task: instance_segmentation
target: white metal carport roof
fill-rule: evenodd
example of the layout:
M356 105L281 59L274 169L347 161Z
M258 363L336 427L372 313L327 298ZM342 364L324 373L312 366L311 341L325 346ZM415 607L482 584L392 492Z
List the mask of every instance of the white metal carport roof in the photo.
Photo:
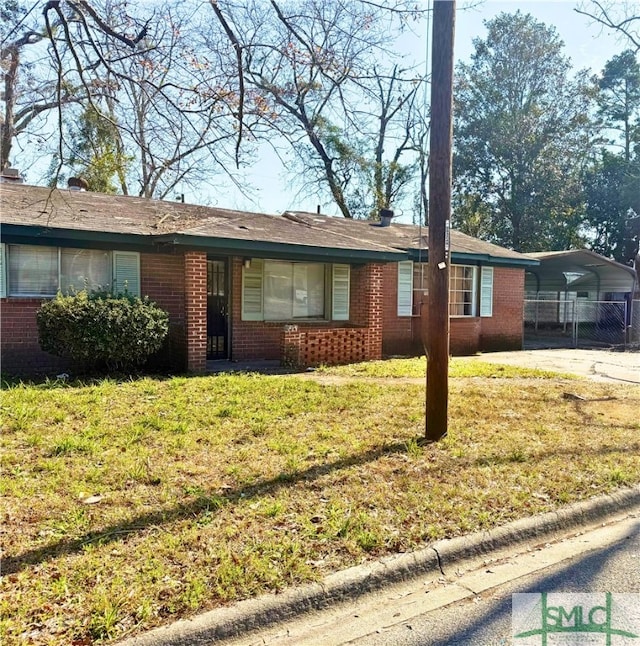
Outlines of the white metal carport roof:
M524 254L540 261L540 266L526 269L525 290L529 292L559 292L580 290L602 292L630 292L634 290L636 278L634 269L586 249L532 253Z

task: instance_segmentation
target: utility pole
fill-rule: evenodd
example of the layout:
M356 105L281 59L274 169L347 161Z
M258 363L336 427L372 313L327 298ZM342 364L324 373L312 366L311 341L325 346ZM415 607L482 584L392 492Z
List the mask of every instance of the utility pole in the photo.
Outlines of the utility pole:
M436 442L447 434L449 346L449 228L451 208L452 139L453 131L453 60L454 54L455 0L434 0L432 38L431 110L430 131L428 260L428 295L426 414L426 442Z

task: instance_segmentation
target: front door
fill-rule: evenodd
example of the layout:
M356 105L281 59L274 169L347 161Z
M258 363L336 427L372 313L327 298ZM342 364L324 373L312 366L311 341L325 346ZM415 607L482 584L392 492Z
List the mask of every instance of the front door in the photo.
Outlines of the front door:
M228 303L227 259L208 259L207 264L207 359L229 359L228 334Z

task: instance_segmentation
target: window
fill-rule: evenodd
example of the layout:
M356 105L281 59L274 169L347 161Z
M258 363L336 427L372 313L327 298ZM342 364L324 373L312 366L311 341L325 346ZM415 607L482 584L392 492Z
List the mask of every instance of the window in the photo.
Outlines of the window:
M494 272L493 267L483 267L479 270L476 266L450 265L449 316L472 316L491 317L493 313L493 292ZM428 293L428 263L414 263L413 274L413 301L416 305L417 311L422 312L424 307L428 307L429 298Z
M61 249L60 256L60 290L64 293L83 290L110 289L112 280L111 269L111 253L107 251L80 249Z
M250 266L243 268L242 309L242 320L286 321L291 320L324 320L329 318L329 311L333 320L348 320L349 288L349 265L326 265L321 263L288 262L268 260L252 259Z
M276 261L264 261L263 297L264 301L264 320L287 320L325 318L325 265L318 263L292 263Z
M450 316L475 316L476 291L475 287L476 275L475 267L458 265L451 265L450 277L449 310Z
M139 254L134 252L111 251L9 244L2 246L0 268L6 269L6 276L0 272L3 290L6 282L8 296L37 297L52 297L60 290L64 292L101 289L127 291L134 295L140 296Z
M58 249L54 248L26 245L8 245L8 295L27 296L54 296L58 289Z
M429 291L427 286L428 276L428 264L425 262L414 262L413 279L413 303L417 314L420 315L427 311L428 305L428 295Z

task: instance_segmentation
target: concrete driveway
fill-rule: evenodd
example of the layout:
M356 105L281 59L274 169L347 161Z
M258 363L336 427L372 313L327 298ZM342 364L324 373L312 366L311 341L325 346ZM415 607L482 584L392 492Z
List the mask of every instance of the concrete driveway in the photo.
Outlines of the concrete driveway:
M640 384L640 352L617 352L605 350L561 349L522 350L520 351L486 353L469 358L492 363L499 363L524 367L542 369L575 374L598 381L622 383Z

